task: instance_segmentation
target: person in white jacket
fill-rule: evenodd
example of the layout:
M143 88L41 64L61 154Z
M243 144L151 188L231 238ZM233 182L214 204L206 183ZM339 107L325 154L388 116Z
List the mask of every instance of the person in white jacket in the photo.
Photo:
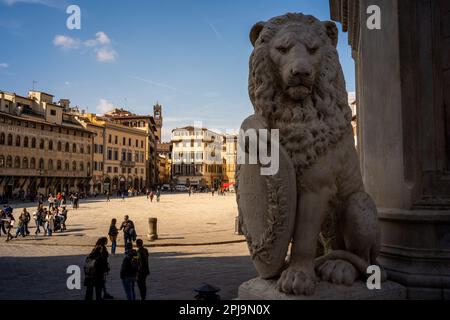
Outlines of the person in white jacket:
M53 214L49 211L47 214L45 219L47 223L47 235L51 237L54 229L54 218Z

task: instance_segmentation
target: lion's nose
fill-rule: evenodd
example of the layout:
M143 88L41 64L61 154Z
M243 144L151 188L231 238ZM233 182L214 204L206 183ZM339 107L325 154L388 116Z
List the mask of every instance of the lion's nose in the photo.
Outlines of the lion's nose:
M292 68L291 69L291 75L297 77L310 77L312 73L310 68L301 66L296 66Z

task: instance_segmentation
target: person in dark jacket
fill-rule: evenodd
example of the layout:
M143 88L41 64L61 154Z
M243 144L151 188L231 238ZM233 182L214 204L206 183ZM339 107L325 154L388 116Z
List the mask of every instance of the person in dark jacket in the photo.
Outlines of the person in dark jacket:
M148 250L143 246L143 240L139 238L136 242L137 248L137 252L139 259L139 269L137 279L137 284L139 289L141 300L146 300L147 287L146 282L147 277L150 273L148 260L149 256Z
M139 265L139 258L137 254L136 250L134 250L131 242L127 242L125 246L126 252L121 266L120 277L122 281L123 287L126 294L127 300L135 300L135 283L138 275Z
M111 242L111 254L114 255L115 255L116 249L116 244L118 232L118 230L116 226L117 221L114 217L114 219L112 219L108 233L109 238Z
M109 255L106 247L108 240L105 236L97 240L97 242L94 248L88 256L87 255L85 266L85 279L84 284L86 287L86 293L85 300L93 300L93 292L95 287L96 300L102 300L102 293L105 283L105 279L106 275L110 270L108 262L108 257Z
M121 225L120 230L123 230L124 234L124 236L125 246L128 242L132 242L133 241L133 237L135 233L135 228L134 224L132 220L130 220L128 215L124 215L124 220Z

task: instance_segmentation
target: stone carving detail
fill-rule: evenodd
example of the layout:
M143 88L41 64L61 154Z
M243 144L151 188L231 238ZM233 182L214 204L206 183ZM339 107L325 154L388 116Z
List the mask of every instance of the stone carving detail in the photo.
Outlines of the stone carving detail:
M376 263L380 247L380 236L376 206L364 190L351 125L351 112L348 103L344 77L336 49L338 34L335 24L331 22L322 22L311 16L290 13L255 25L251 30L250 37L254 50L250 59L249 94L256 113L244 121L240 129L278 129L280 133L280 171L274 176L260 177L259 165L239 165L236 175L239 213L254 264L260 276L265 279L279 277L278 284L279 290L287 294L313 295L318 278L338 284L352 285L357 278L365 276L367 267Z

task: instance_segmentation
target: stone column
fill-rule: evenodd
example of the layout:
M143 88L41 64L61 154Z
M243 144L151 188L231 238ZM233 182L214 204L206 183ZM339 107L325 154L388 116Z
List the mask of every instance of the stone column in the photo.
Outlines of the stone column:
M157 228L157 218L149 218L148 221L148 240L150 241L154 241L158 239Z
M450 84L449 31L450 5L444 0L330 0L332 20L342 22L344 31L348 31L356 66L358 114L358 145L363 176L368 193L372 195L379 209L382 232L382 250L380 260L388 272L390 279L405 285L408 289L408 298L450 299L450 118L444 116L450 112L450 96L447 90ZM369 30L366 26L368 5L378 5L381 10L381 30Z

